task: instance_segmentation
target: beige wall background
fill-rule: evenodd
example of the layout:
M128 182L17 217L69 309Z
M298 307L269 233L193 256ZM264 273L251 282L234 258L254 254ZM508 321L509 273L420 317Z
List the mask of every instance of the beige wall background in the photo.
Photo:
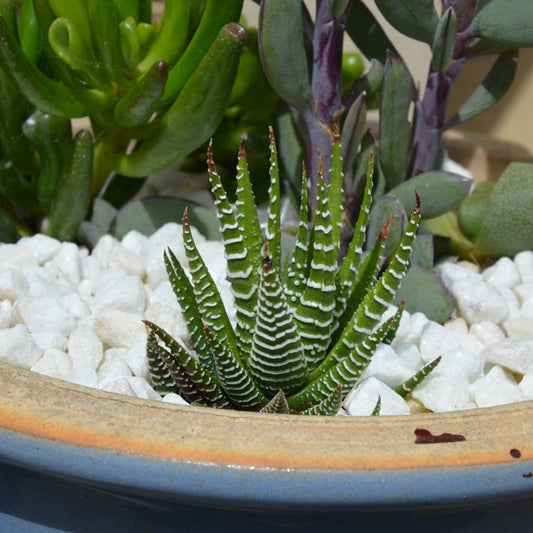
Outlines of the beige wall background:
M491 136L497 139L520 144L533 153L533 48L520 51L519 65L515 80L509 92L490 110L462 125L460 129ZM381 16L373 0L366 0L365 4L371 9L382 24L389 38L394 42L420 87L424 86L430 59L429 47L404 36L392 28ZM454 86L451 97L450 108L452 112L469 96L482 80L495 60L494 55L469 61ZM252 0L245 0L244 5L245 15L250 25L257 25L258 7ZM313 14L315 1L305 0ZM346 49L353 48L351 41L347 40ZM437 0L436 5L441 5Z

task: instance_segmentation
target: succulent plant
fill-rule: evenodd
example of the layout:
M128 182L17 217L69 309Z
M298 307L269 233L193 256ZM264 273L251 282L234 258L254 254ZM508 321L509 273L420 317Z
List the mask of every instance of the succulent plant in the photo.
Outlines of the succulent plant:
M439 170L443 153L442 136L444 131L463 122L484 111L500 99L511 85L516 69L518 47L533 47L533 13L529 0L442 0L440 15L431 0L376 0L376 5L388 23L402 33L431 47L432 57L426 84L420 97L408 68L372 13L361 0L317 0L314 20L302 0L255 0L261 4L259 29L260 47L265 72L273 87L288 106L289 112L279 119L278 127L282 148L281 157L297 180L298 161L303 151L306 155L312 186L316 188L318 172L318 152L327 170L331 156L332 123L340 122L345 176L345 203L353 221L363 198L365 162L371 149L375 153L376 183L375 201L369 224L369 234L375 239L388 216L393 217L386 253L390 255L397 244L413 205L413 189L419 190L424 208L424 221L420 233L428 233L428 221L456 208L471 190L471 179ZM447 318L455 304L431 268L434 252L431 238L419 239L412 259L417 268L408 273L411 295L418 285L423 287L418 295L407 297L407 309L413 309L414 303L431 318L442 321ZM451 87L468 60L489 53L499 55L483 82L455 114L449 116L448 101ZM341 69L345 33L371 62L370 70L354 81L348 93L343 88ZM366 116L367 108L379 108L379 130L376 135L367 131ZM439 311L434 308L434 300L440 300Z
M428 223L436 235L449 239L451 252L461 258L481 264L486 260L503 256L512 257L521 251L533 249L533 236L531 229L533 222L533 163L516 162L510 164L496 181L488 181L477 184L469 197L464 200L457 212L450 212Z
M143 178L180 160L207 140L223 118L237 70L246 31L238 23L243 0L166 1L161 21L152 21L151 0L21 0L0 3L0 86L2 90L0 113L0 156L2 160L0 179L0 227L2 240L16 240L19 236L39 230L44 218L49 221L46 231L61 239L73 239L95 196L100 195L115 206L122 205L139 189ZM89 117L93 134L85 130L72 137L71 120L79 117Z
M343 261L338 264L342 209L342 174L341 151L338 136L334 139L329 186L325 182L323 170L319 165L316 209L310 222L305 169L303 173L300 218L294 249L286 267L281 255L280 202L280 178L275 139L270 131L270 179L268 217L263 236L260 228L243 144L239 153L237 173L236 212L230 203L214 164L211 148L208 153L208 166L227 262L227 273L235 300L236 324L233 329L216 287L195 245L185 211L183 219L183 239L191 277L190 281L173 251L167 250L164 258L170 282L189 326L194 353L155 324L148 322L147 356L154 386L162 392L177 391L189 402L219 407L271 412L332 415L337 413L343 399L354 386L369 362L377 345L392 340L400 320L402 306L390 320L380 321L406 271L420 216L420 206L418 200L392 260L380 276L381 257L388 229L388 223L369 253L364 255L362 249L372 197L372 157L368 168L363 202L355 232ZM435 367L436 361L427 365L396 390L404 396Z

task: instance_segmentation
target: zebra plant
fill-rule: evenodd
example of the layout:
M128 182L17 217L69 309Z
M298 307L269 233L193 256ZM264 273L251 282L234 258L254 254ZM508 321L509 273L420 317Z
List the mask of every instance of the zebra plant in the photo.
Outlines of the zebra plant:
M145 321L148 329L147 354L153 383L160 392L177 392L190 403L219 407L268 412L331 415L339 411L344 397L350 392L366 367L379 343L391 341L399 324L402 308L388 321L380 320L405 274L420 215L420 204L418 199L395 255L380 276L380 265L388 224L383 230L370 252L364 258L362 251L372 196L372 157L369 162L364 198L353 238L343 261L338 263L342 210L342 162L338 134L334 140L330 185L326 186L322 167L319 173L316 210L309 221L305 168L303 172L300 218L294 250L285 269L281 259L280 184L275 139L270 130L270 180L268 218L263 237L250 184L244 144L240 148L237 169L236 210L230 204L213 161L212 148L208 150L209 176L217 210L227 263L227 271L235 301L236 325L233 329L214 282L197 250L185 211L183 218L183 238L191 279L170 249L165 252L164 259L170 282L189 326L194 353L155 324ZM435 362L427 365L395 390L405 397L434 367Z

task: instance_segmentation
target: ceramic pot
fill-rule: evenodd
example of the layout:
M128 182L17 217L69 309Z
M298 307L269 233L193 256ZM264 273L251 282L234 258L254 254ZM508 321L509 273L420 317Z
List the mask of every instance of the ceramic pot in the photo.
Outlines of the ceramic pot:
M334 417L327 418L267 415L177 406L115 395L48 378L2 363L0 367L0 455L3 473L0 496L0 530L15 531L23 522L62 531L203 531L244 530L272 531L285 526L310 531L329 525L327 530L340 530L352 523L364 524L367 530L395 530L439 524L451 527L475 519L476 525L501 523L506 532L526 518L533 503L533 402L453 413L369 418Z
M269 415L185 407L132 398L81 387L0 363L0 531L111 531L115 532L176 531L275 531L279 530L332 531L360 530L365 531L524 531L533 506L533 402L451 413L369 418L336 417L327 418ZM486 158L501 152L481 149L478 138L468 150L448 137L450 155L473 170L472 163L490 168L495 164Z

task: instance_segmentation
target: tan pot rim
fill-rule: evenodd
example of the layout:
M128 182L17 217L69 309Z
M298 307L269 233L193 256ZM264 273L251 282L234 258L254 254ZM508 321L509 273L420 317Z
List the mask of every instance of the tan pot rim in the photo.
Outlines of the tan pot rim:
M181 462L275 469L321 469L358 470L457 467L533 460L533 401L491 408L439 414L428 414L372 418L283 416L178 406L155 401L137 399L87 388L50 378L0 362L0 428L38 438L76 446ZM425 430L438 438L432 443L416 443L415 430ZM461 437L440 437L443 433Z

